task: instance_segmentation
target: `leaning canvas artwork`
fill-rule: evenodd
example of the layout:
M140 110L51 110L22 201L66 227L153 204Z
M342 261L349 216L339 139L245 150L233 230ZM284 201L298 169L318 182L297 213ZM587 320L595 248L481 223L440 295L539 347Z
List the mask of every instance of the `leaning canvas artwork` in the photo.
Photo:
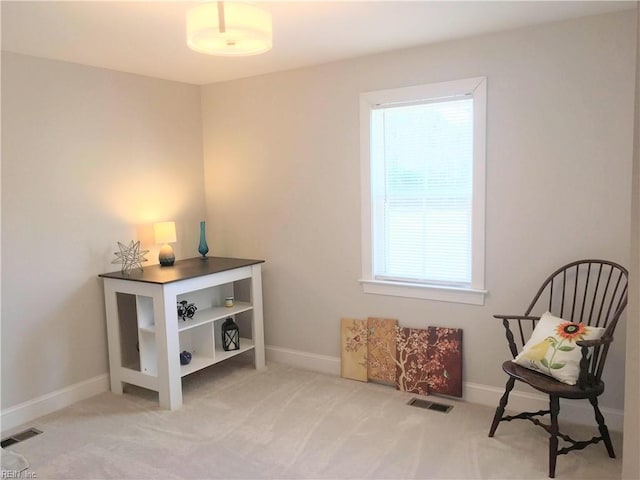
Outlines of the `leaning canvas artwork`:
M370 317L366 320L346 318L341 318L341 377L362 381L373 381L393 385L400 390L422 395L437 394L459 397L463 397L462 380L462 329L441 327L413 328L400 327L396 319Z
M374 381L394 385L396 380L396 328L399 322L395 319L375 318L371 317L367 319L368 331L367 355L368 363L368 379Z
M367 382L367 341L368 335L367 320L343 318L341 321L341 376L345 378Z
M428 341L428 331L425 329L417 329L396 327L396 388L400 390L425 395L429 394L428 375L427 347Z
M396 385L397 389L423 395L434 393L453 396L462 397L462 330L458 329L435 327L429 327L425 329L396 328L396 359L397 363L396 374Z
M428 327L427 366L429 371L428 382L430 392L459 397L462 397L462 329L433 327Z

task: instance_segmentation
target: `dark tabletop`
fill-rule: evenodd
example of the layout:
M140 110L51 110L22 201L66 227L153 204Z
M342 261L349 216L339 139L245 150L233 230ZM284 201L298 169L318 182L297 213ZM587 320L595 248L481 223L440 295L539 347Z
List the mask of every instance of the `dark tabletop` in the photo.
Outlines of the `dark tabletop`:
M171 266L152 265L143 268L143 270L138 269L134 269L129 273L115 272L100 274L100 277L160 284L164 284L234 269L265 262L264 260L246 259L219 257L197 257L178 261Z

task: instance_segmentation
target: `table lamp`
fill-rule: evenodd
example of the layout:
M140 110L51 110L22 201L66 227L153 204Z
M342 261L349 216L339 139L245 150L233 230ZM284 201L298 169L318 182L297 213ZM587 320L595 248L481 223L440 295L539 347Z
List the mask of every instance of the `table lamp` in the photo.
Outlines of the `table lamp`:
M174 249L168 244L176 242L176 235L175 222L171 221L154 223L154 229L155 243L164 245L160 248L159 257L159 262L161 266L169 266L173 265L175 261Z

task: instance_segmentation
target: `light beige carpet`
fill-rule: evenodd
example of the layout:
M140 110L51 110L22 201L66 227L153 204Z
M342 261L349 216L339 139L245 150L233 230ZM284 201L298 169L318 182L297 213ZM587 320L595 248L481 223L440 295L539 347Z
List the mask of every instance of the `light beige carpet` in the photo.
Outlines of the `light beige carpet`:
M0 461L2 478L15 478L19 473L28 468L28 463L25 458L25 457L9 449L2 448L0 451Z
M237 358L184 378L184 407L174 413L157 407L155 393L132 387L122 396L104 393L28 424L45 432L9 448L25 456L37 479L325 479L410 479L511 479L547 477L547 434L527 421L502 422L494 439L486 437L494 409L433 396L436 401L454 404L454 409L447 414L407 406L406 402L414 396L383 385L361 383L272 363L263 372L254 371L246 358ZM621 461L608 458L603 444L559 457L556 479L620 479ZM597 431L581 427L563 428L576 437L591 438ZM613 434L616 451L622 453L621 436Z

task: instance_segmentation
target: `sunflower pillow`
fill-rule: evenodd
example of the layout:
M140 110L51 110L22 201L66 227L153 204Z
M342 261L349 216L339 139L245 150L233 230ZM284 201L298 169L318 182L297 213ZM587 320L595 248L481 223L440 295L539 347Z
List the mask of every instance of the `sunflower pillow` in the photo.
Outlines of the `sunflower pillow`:
M575 344L577 340L598 340L605 332L604 328L593 327L580 323L573 323L554 316L547 311L540 318L530 338L513 361L522 366L552 377L568 385L575 385L579 375L579 363L582 357L581 348Z

